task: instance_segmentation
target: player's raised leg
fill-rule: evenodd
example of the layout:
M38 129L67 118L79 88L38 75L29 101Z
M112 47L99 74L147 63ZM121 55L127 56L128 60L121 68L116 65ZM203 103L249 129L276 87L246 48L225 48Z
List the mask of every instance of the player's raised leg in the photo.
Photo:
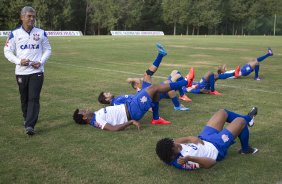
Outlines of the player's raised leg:
M270 56L273 56L273 52L271 48L268 48L268 50L266 54L261 56L256 59L258 63L259 64L255 65L254 69L255 71L255 75L254 80L261 80L261 78L259 76L259 71L260 67L259 63L263 61Z
M159 66L162 61L163 57L167 55L167 53L163 46L159 43L157 43L156 46L158 50L158 54L156 58L153 62L151 66L149 68L144 75L144 81L152 83L151 78L157 70Z

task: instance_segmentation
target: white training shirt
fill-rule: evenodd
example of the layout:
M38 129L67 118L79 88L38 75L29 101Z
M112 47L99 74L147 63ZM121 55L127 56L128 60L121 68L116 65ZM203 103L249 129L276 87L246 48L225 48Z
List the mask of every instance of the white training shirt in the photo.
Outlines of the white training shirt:
M200 144L186 143L188 144L181 144L182 148L181 152L180 152L183 157L187 156L187 155L191 156L200 157L206 157L216 160L216 159L218 155L218 151L215 146L211 143L206 141L202 141L204 142L204 145ZM189 161L186 163L189 167L194 168L199 168L199 164L191 161Z
M34 27L32 29L30 33L26 32L22 26L10 32L4 50L4 54L7 59L12 63L16 64L15 73L17 75L27 75L35 73L44 72L44 65L46 61L47 61L51 54L51 47L46 34L44 30ZM34 62L40 62L41 66L37 69L36 69L31 66L20 66L21 59L28 59Z
M113 126L123 124L129 121L128 120L126 113L125 104L121 104L121 105L112 106L108 106L97 111L95 113L96 118L95 127L98 128L104 129L104 127L107 123L113 125Z

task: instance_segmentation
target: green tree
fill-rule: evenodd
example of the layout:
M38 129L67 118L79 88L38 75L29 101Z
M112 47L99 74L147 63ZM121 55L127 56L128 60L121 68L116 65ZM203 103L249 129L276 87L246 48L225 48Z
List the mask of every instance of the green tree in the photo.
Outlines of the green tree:
M163 14L163 18L165 23L168 24L173 24L173 34L176 35L176 30L177 24L184 22L183 21L183 17L187 16L186 9L186 0L163 0L162 4Z
M21 24L20 19L20 13L21 9L25 6L30 6L32 5L32 1L24 0L16 0L12 1L9 1L6 13L7 16L5 21L8 29L13 29ZM3 5L2 3L1 7Z
M114 29L114 28L117 24L119 19L119 13L118 15L119 8L117 4L116 4L114 0L106 0L102 1L98 0L91 0L90 3L90 21L92 25L97 27L98 35L100 35L100 33L101 29L105 29L108 35L109 31L109 30Z
M161 6L162 0L142 0L141 19L140 17L139 25L136 26L136 29L139 30L143 31L144 30L150 30L148 31L155 30L162 30L164 26L164 23L161 18L162 14L162 10Z
M214 34L217 34L217 30L216 29L219 24L222 20L222 14L220 10L221 0L205 0L204 3L205 4L201 7L205 7L201 12L203 21L205 26L207 26L208 30L209 35L214 28Z
M144 5L142 1L138 0L121 0L115 3L118 3L119 9L120 18L118 21L120 22L118 23L122 28L124 30L131 29L139 23L141 18L141 13L143 6Z
M278 27L278 30L277 30L277 26L279 22L281 23L282 20L281 21L282 15L282 1L280 0L260 0L263 1L266 5L266 10L269 15L273 18L273 35L276 35L276 31L278 31L282 30L281 29L281 24L280 25L280 30ZM279 21L277 21L277 17L279 19L280 17L280 21Z
M34 0L33 5L37 12L37 19L39 26L43 26L45 30L49 29L50 30L65 30L70 22L72 9L71 8L71 4L70 0L54 0L50 1L42 0Z
M241 35L245 34L244 33L244 25L247 21L249 16L250 16L250 6L252 5L251 0L250 1L240 0L231 0L230 3L230 20L231 20L233 24L232 33L233 35L237 35L238 34L238 30L241 26Z
M0 5L1 3L0 10L0 30L4 30L8 29L8 22L9 12L8 14L9 6L9 0L0 0Z
M182 11L179 19L179 23L184 26L186 26L186 35L190 34L189 33L189 25L192 24L192 20L191 22L192 16L193 0L184 0L186 1L182 1Z
M197 30L197 35L199 35L200 29L200 27L204 25L205 24L202 18L204 17L202 16L201 11L205 8L204 6L204 2L201 0L193 0L193 3L191 11L191 17L190 21L192 26L193 26L192 32L193 36L195 34L195 30Z

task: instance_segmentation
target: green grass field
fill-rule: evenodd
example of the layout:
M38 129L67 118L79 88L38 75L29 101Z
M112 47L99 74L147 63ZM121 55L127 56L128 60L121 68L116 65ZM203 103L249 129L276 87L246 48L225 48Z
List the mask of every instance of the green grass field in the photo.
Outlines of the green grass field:
M124 183L137 184L196 183L282 183L282 156L281 136L282 128L281 118L282 114L282 85L281 81L282 61L282 37L253 37L213 36L203 37L199 36L129 37L113 37L109 36L91 37L86 37L73 38L67 37L49 38L53 49L52 55L45 67L45 80L41 95L41 108L40 117L36 127L37 134L30 138L25 134L22 123L19 94L14 73L14 65L4 58L3 51L0 57L0 111L0 183ZM171 100L162 100L160 104L160 113L163 118L170 120L173 124L164 126L150 125L151 113L147 113L142 120L142 130L138 132L134 126L120 132L109 132L96 129L89 126L81 126L74 123L72 117L74 109L78 107L86 107L95 110L104 107L96 101L100 91L112 91L115 95L133 93L133 89L125 82L128 77L140 77L152 62L157 53L155 45L158 41L162 43L168 52L152 81L157 84L165 79L173 69L179 69L185 76L189 68L193 66L196 72L195 80L198 81L206 71L210 70L215 72L218 65L226 63L230 69L245 64L248 60L264 54L269 46L273 48L274 56L261 63L260 72L263 81L253 81L254 74L244 78L235 80L222 80L217 82L216 88L223 96L201 95L188 95L193 101L184 105L190 107L190 112L174 112ZM228 108L242 114L247 113L252 106L257 106L259 110L255 126L251 128L250 143L261 150L257 155L238 155L239 141L229 149L229 153L226 159L209 170L203 169L191 172L181 171L163 164L157 157L155 153L155 145L158 140L164 137L178 137L198 134L212 114L221 108ZM6 39L2 37L0 41L0 46L3 50Z

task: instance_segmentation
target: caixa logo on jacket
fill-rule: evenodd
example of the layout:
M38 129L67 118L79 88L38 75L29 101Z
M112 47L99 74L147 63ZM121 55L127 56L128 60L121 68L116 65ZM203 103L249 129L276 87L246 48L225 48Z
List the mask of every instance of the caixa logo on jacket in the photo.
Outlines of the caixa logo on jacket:
M26 44L24 45L20 45L20 47L22 50L27 49L39 49L39 47L40 49L39 44Z

